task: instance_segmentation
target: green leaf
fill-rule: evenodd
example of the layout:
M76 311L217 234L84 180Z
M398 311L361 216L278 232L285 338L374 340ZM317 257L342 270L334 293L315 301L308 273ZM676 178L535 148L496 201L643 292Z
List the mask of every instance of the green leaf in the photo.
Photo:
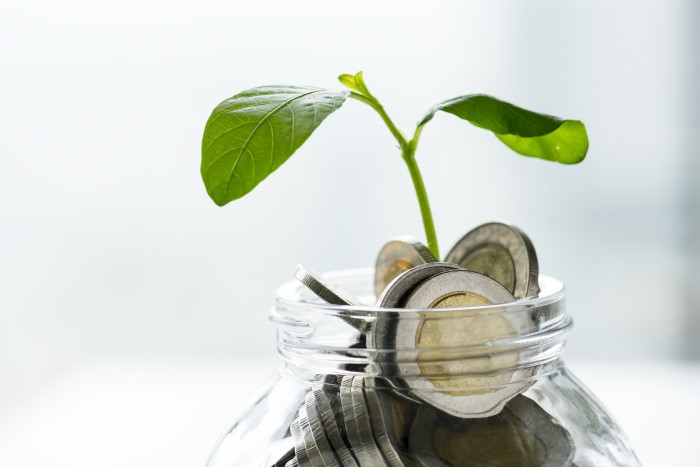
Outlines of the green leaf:
M492 131L506 145L520 154L568 164L579 163L584 159L588 149L588 139L584 123L574 120L565 120L552 116L533 112L489 96L476 94L463 96L446 101L431 108L419 125L419 128L431 120L437 111L444 111L468 121L478 127Z
M208 193L215 203L222 206L245 195L279 167L300 147L325 118L341 106L349 94L347 90L330 90L312 87L279 85L253 88L238 94L220 103L214 110L207 122L202 141L202 153L201 174Z
M338 78L341 83L350 89L358 92L368 97L373 98L364 81L363 76L363 72L361 71L354 74L356 75L344 74L340 75Z

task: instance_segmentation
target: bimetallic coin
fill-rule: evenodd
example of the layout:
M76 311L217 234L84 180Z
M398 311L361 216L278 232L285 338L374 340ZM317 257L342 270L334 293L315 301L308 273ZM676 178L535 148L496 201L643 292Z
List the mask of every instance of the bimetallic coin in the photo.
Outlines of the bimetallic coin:
M508 403L500 413L489 418L467 419L457 418L424 405L420 410L411 429L408 442L411 451L416 454L421 465L437 465L441 466L464 465L534 465L544 467L569 467L573 458L574 448L570 434L540 407L525 396L518 396Z
M568 466L572 462L575 452L575 445L569 432L554 418L533 400L523 395L513 398L505 407L526 426L531 434L543 442L546 453L546 460L542 467Z
M470 314L469 310L444 310L436 320L430 311L421 312L418 319L402 319L397 323L395 340L397 348L419 350L415 363L404 363L405 373L421 375L403 379L414 396L454 416L469 418L490 416L500 411L504 404L526 387L525 383L513 383L514 373L500 370L515 367L519 361L517 354L505 354L497 358L479 362L478 367L467 358L455 359L453 353L457 349L516 336L519 329L527 325L496 311ZM513 301L513 297L504 287L494 280L475 272L461 269L439 273L426 280L416 288L406 302L407 308L427 309L465 307L506 303Z
M458 265L436 262L423 264L406 271L394 279L384 290L378 299L377 306L384 308L403 308L408 297L416 287L429 278L442 272L461 269ZM395 328L400 318L397 314L389 315L382 313L377 319L374 324L367 332L367 344L369 348L382 349L394 348Z
M425 280L414 289L406 301L406 308L444 308L476 306L505 303L514 301L513 297L502 285L482 274L468 270L462 269L441 272Z
M528 236L516 227L501 223L494 222L482 225L469 232L461 239L457 243L447 255L444 261L460 265L465 268L485 275L495 280L505 287L517 300L535 295L539 292L538 281L538 263L534 247Z
M366 377L364 380L364 393L375 438L381 450L383 455L390 467L406 467L398 454L390 437L390 433L393 432L393 426L387 425L392 422L391 413L387 413L387 418L383 414L382 403L375 387L374 378Z
M384 460L382 454L375 440L366 403L363 392L364 390L363 376L353 376L351 384L351 395L353 403L353 409L355 414L359 436L362 442L363 449L371 459L371 462L366 463L362 463L362 467L388 467Z
M316 406L314 393L310 390L306 395L305 404L306 412L310 429L313 436L313 441L325 466L328 467L342 467L336 458L326 435L321 418Z
M375 272L375 293L378 298L389 283L402 273L420 264L436 262L437 260L429 249L413 237L406 236L402 236L388 242L381 248L376 261Z
M357 462L348 449L343 439L337 424L333 409L324 390L322 385L314 385L312 393L325 430L333 449L340 460L343 467L358 467Z
M354 306L354 301L347 298L341 292L334 290L320 274L299 264L292 275L303 284L317 296L329 304L335 305ZM366 321L349 317L339 316L339 318L346 322L364 334L370 326Z

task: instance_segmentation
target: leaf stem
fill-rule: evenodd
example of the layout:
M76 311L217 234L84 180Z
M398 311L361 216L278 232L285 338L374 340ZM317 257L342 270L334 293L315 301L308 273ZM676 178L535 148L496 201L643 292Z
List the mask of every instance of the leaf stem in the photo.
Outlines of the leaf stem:
M428 247L439 262L440 259L439 248L430 205L423 179L415 158L415 154L420 136L423 126L419 125L415 131L413 137L410 141L406 139L405 135L398 129L379 102L374 96L370 97L357 92L352 91L350 95L351 97L368 105L374 109L380 116L398 143L402 153L402 157L408 168L414 186L420 209L427 241Z
M371 98L359 93L353 91L350 95L351 97L364 103L373 108L380 116L392 134L399 144L400 148L403 150L409 144L404 135L396 126L376 98Z

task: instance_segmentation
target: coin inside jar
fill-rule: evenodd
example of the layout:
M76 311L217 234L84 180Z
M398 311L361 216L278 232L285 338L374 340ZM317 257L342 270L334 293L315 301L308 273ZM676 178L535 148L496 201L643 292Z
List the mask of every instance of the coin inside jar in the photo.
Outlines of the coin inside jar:
M517 300L535 295L539 292L538 281L538 263L534 247L528 236L518 228L503 223L493 222L478 226L460 239L446 257L444 261L460 265L465 268L485 275L495 280L505 287Z
M513 296L498 282L476 272L460 269L438 273L417 286L406 302L406 307L414 309L436 309L435 312L421 311L417 319L402 319L398 321L395 336L397 349L418 349L415 365L420 376L405 379L415 396L450 414L461 417L485 417L498 412L506 402L524 388L524 384L511 384L513 373L501 369L515 366L519 358L517 354L505 353L485 360L462 358L454 359L454 352L475 345L496 341L517 335L517 330L527 324L517 321L525 318L509 318L495 309L474 313L464 309L451 309L504 303L514 301ZM438 312L439 307L447 310Z
M376 297L379 297L386 286L402 273L420 264L436 262L437 260L430 250L424 245L413 237L406 236L402 236L388 242L383 246L378 254L375 267L375 279L374 284Z
M470 419L457 418L431 409L426 406L421 408L412 427L408 442L412 451L418 453L421 462L425 465L449 465L453 466L472 465L560 467L571 465L574 449L570 434L535 402L524 396L517 396L498 414L488 418Z

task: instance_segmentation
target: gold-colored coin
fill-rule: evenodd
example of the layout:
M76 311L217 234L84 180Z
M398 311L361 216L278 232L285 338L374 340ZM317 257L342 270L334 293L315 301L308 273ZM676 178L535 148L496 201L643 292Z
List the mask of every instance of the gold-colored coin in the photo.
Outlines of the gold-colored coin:
M420 264L436 262L437 260L429 249L413 237L403 236L386 243L380 251L377 257L375 269L375 293L378 298L390 282L404 272Z

